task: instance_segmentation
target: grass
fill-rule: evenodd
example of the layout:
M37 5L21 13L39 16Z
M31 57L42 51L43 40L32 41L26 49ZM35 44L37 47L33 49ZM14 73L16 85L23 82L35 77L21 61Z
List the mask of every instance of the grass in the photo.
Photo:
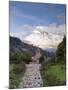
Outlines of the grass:
M53 65L49 67L48 73L53 75L57 77L56 78L62 81L65 79L65 70L61 68L61 65Z
M66 75L66 73L65 68L62 68L66 66L59 64L48 64L50 65L45 66L47 65L43 65L41 69L41 73L43 81L43 86L60 86L65 85Z

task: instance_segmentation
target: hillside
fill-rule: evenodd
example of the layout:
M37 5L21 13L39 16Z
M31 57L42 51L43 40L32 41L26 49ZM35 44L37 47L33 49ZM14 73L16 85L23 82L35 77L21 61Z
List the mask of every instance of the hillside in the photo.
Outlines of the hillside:
M13 53L17 51L21 53L22 52L27 51L31 53L33 56L35 49L36 51L37 47L27 44L23 42L18 38L16 37L11 37L10 35L10 52Z
M13 53L17 51L21 53L21 52L25 52L26 51L30 53L32 55L34 55L35 52L38 47L34 46L30 44L27 44L23 42L18 38L16 37L11 37L10 35L10 53ZM45 50L43 50L40 48L42 54L47 56L51 57L55 55L55 52L50 52L52 51L49 52Z

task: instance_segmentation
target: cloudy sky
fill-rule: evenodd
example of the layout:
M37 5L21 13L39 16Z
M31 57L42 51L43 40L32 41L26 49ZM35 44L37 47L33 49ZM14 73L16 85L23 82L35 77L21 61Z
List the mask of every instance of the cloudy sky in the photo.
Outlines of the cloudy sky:
M47 33L46 32L50 34L48 35L52 35L51 36L52 39L55 37L52 37L53 36L55 35L56 37L58 34L58 38L61 42L61 37L64 36L65 32L66 20L65 21L66 17L66 5L62 4L55 4L35 3L22 2L14 1L10 1L9 3L9 7L10 23L10 35L16 36L22 39L23 40L27 40L25 41L29 42L33 41L32 44L36 44L39 39L43 41L44 38L41 37L41 39L39 35L42 35L38 33L45 33L43 32ZM42 47L46 46L45 44L41 46L39 47ZM43 42L39 42L38 45L41 45L39 44ZM46 43L46 39L44 42ZM33 37L36 36L35 38ZM46 34L45 35L46 37Z

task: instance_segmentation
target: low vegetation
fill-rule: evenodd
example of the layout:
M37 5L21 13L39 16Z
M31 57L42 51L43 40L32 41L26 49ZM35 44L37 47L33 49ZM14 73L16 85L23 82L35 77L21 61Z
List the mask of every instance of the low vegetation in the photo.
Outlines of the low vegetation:
M50 64L46 66L44 64L41 69L41 73L43 81L43 84L44 88L46 86L58 86L65 85L66 81L65 82L66 78L65 71L65 66L58 64L60 65L56 64ZM62 67L63 67L63 68L62 69Z
M22 61L28 64L30 61L31 63L31 54L29 52L25 52L21 55L21 59L24 60Z
M28 63L31 61L31 54L29 52L25 52L21 53L16 51L15 53L11 53L10 56L10 64L17 64L23 62L27 64Z
M19 85L23 76L25 72L25 68L26 70L25 65L24 63L21 64L11 64L10 66L9 79L9 87L10 89L17 88Z
M44 87L47 86L59 86L66 85L66 37L64 37L62 42L58 45L58 47L56 51L56 56L54 60L53 61L52 63L52 59L50 62L42 64L41 70L40 70L43 81L43 85Z
M42 64L41 68L40 70L43 81L43 85L44 87L47 86L58 86L65 85L66 83L66 37L64 36L63 40L58 46L56 52L56 56L52 58L48 58L47 60L47 56L45 59L43 53L41 57L40 59L40 62L38 63ZM26 69L25 64L29 64L31 61L31 55L30 53L25 51L26 52L21 52L21 53L17 51L13 53L10 53L10 61L9 76L9 87L10 89L17 88L18 88L19 85L24 74ZM45 60L46 58L46 62Z
M27 52L22 53L16 52L11 54L10 55L10 62L9 75L9 87L10 89L17 88L18 88L19 85L24 74L26 69L25 64L30 62L31 58L30 54Z

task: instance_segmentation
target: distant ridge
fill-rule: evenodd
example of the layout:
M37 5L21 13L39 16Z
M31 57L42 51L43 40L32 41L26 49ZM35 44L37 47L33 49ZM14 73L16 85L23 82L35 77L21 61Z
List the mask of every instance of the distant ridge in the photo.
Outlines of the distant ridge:
M25 43L20 40L19 38L10 36L10 53L13 53L17 51L21 53L25 52L26 51L30 53L32 55L34 55L36 50L38 47L28 44ZM40 47L41 53L44 55L51 56L55 55L53 54L55 53L50 51L50 52L47 50L42 50Z

